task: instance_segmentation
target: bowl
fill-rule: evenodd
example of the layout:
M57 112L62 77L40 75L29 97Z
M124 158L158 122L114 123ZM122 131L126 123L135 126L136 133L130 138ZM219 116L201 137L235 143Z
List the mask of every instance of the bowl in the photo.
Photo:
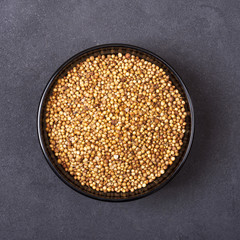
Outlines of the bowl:
M194 131L194 115L193 106L187 90L182 80L173 68L164 60L155 54L142 48L130 45L122 44L106 44L93 47L76 54L60 66L50 79L42 94L38 109L37 122L37 128L39 141L44 155L48 163L57 176L70 187L76 191L82 194L95 199L107 201L127 201L141 198L159 190L169 182L173 178L183 165L189 153L192 144ZM187 113L186 122L186 131L183 138L183 144L176 159L172 165L168 167L168 168L164 174L156 179L145 187L132 192L121 193L113 192L108 192L106 193L92 189L91 187L81 185L79 181L75 180L61 165L57 163L57 158L54 154L49 145L49 139L46 130L45 115L46 105L58 78L61 78L66 75L68 71L78 63L93 55L93 56L113 54L120 53L125 54L127 52L151 62L159 66L169 75L169 78L179 91L185 102L185 108Z

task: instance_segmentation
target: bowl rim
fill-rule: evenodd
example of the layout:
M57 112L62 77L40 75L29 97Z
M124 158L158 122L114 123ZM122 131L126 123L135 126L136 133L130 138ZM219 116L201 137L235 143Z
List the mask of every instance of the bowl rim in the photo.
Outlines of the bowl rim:
M77 192L82 194L93 199L104 201L113 202L123 202L130 201L142 198L147 196L161 189L175 177L185 163L190 151L192 145L194 134L194 128L195 124L194 117L194 110L191 98L186 87L178 73L174 70L172 66L163 59L154 53L150 51L140 47L128 44L116 43L111 43L107 44L104 44L91 47L79 52L64 62L54 73L49 80L42 93L38 107L37 116L37 133L40 146L46 160L49 165L55 174L68 186ZM56 76L69 64L74 60L84 54L93 51L104 48L108 48L111 47L118 47L129 48L133 50L139 51L152 56L164 64L168 68L171 70L182 87L188 101L190 113L191 121L190 135L187 147L184 155L178 165L168 178L165 181L155 188L140 195L134 196L127 198L122 198L124 199L118 198L114 199L106 198L85 192L80 189L76 187L68 181L60 174L52 163L48 155L44 144L43 137L41 133L41 113L43 106L44 101L50 87Z

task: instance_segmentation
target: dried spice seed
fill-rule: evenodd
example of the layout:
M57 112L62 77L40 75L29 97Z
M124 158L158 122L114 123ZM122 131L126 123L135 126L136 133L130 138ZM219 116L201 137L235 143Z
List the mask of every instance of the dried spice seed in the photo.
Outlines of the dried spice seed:
M83 185L87 185L98 191L108 192L112 191L119 192L131 192L144 187L158 177L164 174L168 166L172 165L178 155L181 148L186 124L185 119L187 115L184 106L185 102L178 91L169 79L164 70L153 64L128 53L114 55L91 57L73 67L65 76L57 81L46 107L46 129L48 133L51 148L57 157L59 163Z

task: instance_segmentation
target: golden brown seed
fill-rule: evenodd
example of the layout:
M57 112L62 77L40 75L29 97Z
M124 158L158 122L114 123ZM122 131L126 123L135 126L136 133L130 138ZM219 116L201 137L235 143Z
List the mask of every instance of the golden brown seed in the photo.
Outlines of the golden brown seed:
M184 106L185 102L179 92L172 83L164 70L149 62L127 53L125 55L118 53L117 55L99 56L91 56L85 61L78 64L62 78L58 79L46 107L46 130L48 134L51 148L57 157L59 164L83 185L87 185L98 191L108 192L112 191L119 192L132 192L137 189L145 187L156 178L164 174L169 165L172 165L178 155L182 145L186 124L185 119L187 115Z

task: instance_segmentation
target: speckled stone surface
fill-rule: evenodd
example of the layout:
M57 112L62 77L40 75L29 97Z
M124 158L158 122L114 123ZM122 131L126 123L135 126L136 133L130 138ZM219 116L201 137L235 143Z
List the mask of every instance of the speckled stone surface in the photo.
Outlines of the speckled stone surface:
M1 0L0 5L0 154L0 240L25 239L67 239L100 240L137 239L141 240L178 239L198 240L203 239L240 239L240 121L240 69L239 47L240 37L240 4L238 0L230 1L219 0L211 1L156 1L91 1L33 1ZM114 203L102 202L90 199L75 192L60 181L50 168L44 158L37 139L36 122L37 109L41 94L51 75L62 63L77 52L95 45L114 42L133 44L155 52L172 65L180 75L188 88L195 108L196 126L194 143L188 159L181 171L166 187L154 194L136 201L123 203Z

